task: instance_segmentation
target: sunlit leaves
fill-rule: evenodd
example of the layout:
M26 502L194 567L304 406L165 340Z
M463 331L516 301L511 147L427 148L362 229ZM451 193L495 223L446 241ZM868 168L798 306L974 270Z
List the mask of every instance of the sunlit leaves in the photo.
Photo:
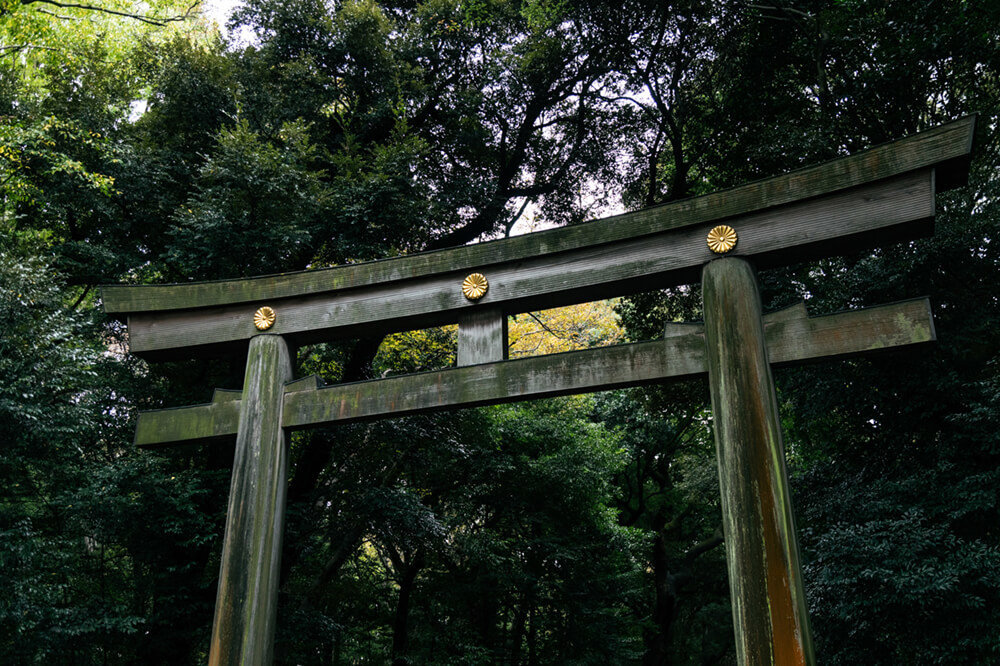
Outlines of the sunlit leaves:
M623 342L624 334L618 323L614 311L615 301L598 301L590 303L564 307L550 310L517 314L509 319L509 353L511 358L556 353L616 344Z
M107 56L114 60L127 58L130 51L144 38L161 38L178 30L190 31L190 21L196 17L195 9L197 5L185 0L154 0L137 4L127 0L98 0L82 3L50 3L45 0L4 0L0 5L0 66L8 67L20 77L24 85L42 91L48 82L49 71L61 67L86 68L93 44L100 43L108 48Z
M107 150L107 141L99 134L81 127L74 121L51 116L39 120L21 121L9 116L0 126L0 189L6 204L0 211L6 218L18 204L39 205L45 197L40 181L57 178L73 183L78 187L94 189L104 195L112 195L114 180L112 176L91 171L66 151L93 150Z

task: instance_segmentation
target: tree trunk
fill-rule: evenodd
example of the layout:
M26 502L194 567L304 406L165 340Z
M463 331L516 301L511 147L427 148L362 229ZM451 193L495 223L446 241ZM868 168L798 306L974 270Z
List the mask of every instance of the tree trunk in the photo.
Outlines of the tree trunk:
M646 651L643 658L643 666L668 666L670 662L669 640L677 602L676 590L673 577L669 569L669 563L665 535L659 529L653 543L652 564L654 579L655 603L652 615L653 627L646 638Z
M521 648L526 626L528 600L526 598L516 607L514 618L512 624L510 654L510 658L509 663L513 666L517 666L520 662Z
M408 623L412 593L415 586L416 578L422 566L422 559L419 555L414 557L406 568L398 582L400 588L393 623L393 639L391 653L393 664L405 664L409 663L406 657L409 649Z

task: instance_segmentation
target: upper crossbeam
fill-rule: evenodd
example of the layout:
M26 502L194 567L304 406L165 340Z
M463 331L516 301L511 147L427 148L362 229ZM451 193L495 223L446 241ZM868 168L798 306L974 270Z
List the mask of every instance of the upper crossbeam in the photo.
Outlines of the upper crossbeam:
M107 312L128 318L131 352L153 358L172 358L242 349L255 333L252 315L257 307L268 304L278 315L270 332L300 343L454 323L475 308L493 306L509 313L560 306L699 280L699 268L713 256L704 239L709 228L722 220L738 229L739 241L731 255L752 257L761 268L828 255L889 240L898 241L925 235L931 230L935 192L965 180L976 118L968 117L865 152L721 192L633 212L581 225L469 246L356 265L249 279L177 285L103 287L102 298ZM486 296L474 303L465 299L458 286L470 271L484 272L491 283Z

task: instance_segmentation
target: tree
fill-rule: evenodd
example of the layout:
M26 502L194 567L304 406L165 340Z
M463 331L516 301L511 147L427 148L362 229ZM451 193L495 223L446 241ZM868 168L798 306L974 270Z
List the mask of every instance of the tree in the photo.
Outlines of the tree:
M190 30L189 21L197 16L196 9L199 3L180 2L176 0L159 0L146 4L139 12L132 3L115 0L101 0L80 3L55 0L4 0L0 7L0 62L24 84L37 91L44 91L50 73L65 67L76 71L85 70L95 57L94 46L100 46L105 52L101 60L122 62L127 59L132 48L145 38L163 35L166 27Z
M96 14L87 22L45 15L13 3L4 9L0 62L0 300L5 324L0 365L11 376L0 399L0 426L5 440L3 517L0 521L5 580L12 592L2 603L1 651L14 662L115 663L175 663L189 658L196 632L186 630L192 610L211 602L198 599L204 588L194 553L210 548L217 525L206 510L213 475L136 455L131 446L134 409L158 400L141 364L123 359L121 330L106 325L93 307L93 285L135 265L136 247L126 253L119 225L112 223L123 151L122 130L144 79L133 49L145 36ZM181 631L177 638L164 635L166 626ZM102 41L108 34L118 34L118 42Z
M529 312L509 318L509 352L511 357L528 356L555 353L615 344L622 342L623 334L615 315L613 301L600 301L538 312Z
M147 664L182 656L188 637L159 641L158 623L184 627L191 600L161 598L149 608L148 588L176 585L185 572L170 568L190 559L190 552L211 543L217 527L198 506L206 491L197 473L172 469L155 460L128 454L132 427L130 390L141 382L134 363L123 364L107 354L100 324L93 312L78 312L66 301L59 276L38 259L30 259L30 240L7 238L0 254L0 312L6 325L0 343L0 368L9 377L0 393L0 432L6 445L0 472L6 492L0 507L0 557L7 594L0 608L0 649L13 663L64 662L94 664L128 660L149 650Z
M24 661L203 662L207 645L231 447L216 445L140 454L129 446L135 410L208 401L212 387L239 387L243 359L148 366L121 356L121 325L93 325L94 284L119 280L148 283L238 276L363 261L504 235L526 209L548 223L575 224L618 199L631 208L738 184L888 140L968 111L997 108L997 17L990 3L694 2L283 2L253 0L234 19L258 40L237 48L181 20L165 30L84 7L95 23L52 18L49 3L7 4L3 31L0 149L5 278L12 294L35 293L36 308L4 293L15 323L5 331L3 427L14 448L0 467L16 489L4 495L2 575L13 593L2 613L3 649ZM294 664L367 661L557 663L725 663L731 647L705 386L695 382L666 388L322 429L294 435L280 612L279 660ZM780 372L778 381L817 645L824 662L991 662L997 589L995 324L996 122L986 116L972 187L943 198L937 236L924 241L760 274L769 309L807 296L814 313L928 294L937 305L939 345L919 358L903 354ZM303 347L297 370L334 382L445 367L454 363L454 327ZM512 341L550 351L600 344L623 334L602 323L606 305L516 316ZM696 286L623 298L613 305L629 340L658 338L665 322L700 318ZM170 6L153 4L142 16L168 18Z

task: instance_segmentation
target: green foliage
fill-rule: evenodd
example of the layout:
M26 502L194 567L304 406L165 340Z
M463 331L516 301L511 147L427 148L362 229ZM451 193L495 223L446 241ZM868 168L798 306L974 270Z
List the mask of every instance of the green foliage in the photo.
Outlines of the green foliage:
M389 374L408 373L435 370L454 366L456 358L457 336L457 326L419 330L389 335L383 341L373 362L376 374L382 377Z
M21 85L35 91L43 90L52 82L49 78L52 72L65 68L83 72L93 64L93 46L100 45L105 51L104 58L117 64L127 63L134 47L145 39L160 38L170 34L175 26L191 34L195 32L190 23L184 24L184 20L192 17L193 5L179 0L154 0L142 4L141 8L125 0L100 0L90 3L51 3L44 0L1 0L0 5L0 66L9 65ZM199 32L207 28L204 24Z
M4 456L0 457L0 479L7 490L0 505L0 575L8 593L0 606L0 649L14 663L98 663L132 653L145 641L151 648L177 654L158 641L158 625L177 627L190 612L191 599L178 598L172 610L166 596L159 599L155 610L148 607L142 590L178 583L177 551L210 547L218 526L198 505L204 493L197 472L172 473L158 462L123 448L131 435L123 393L130 390L129 367L109 358L91 313L79 313L62 303L64 286L43 261L22 256L32 245L26 242L0 251L0 313L6 324L0 343L0 371L10 373L0 392L0 435L5 443Z
M0 4L0 371L0 482L0 586L0 653L14 663L201 664L206 658L232 450L223 443L151 453L130 446L136 410L208 401L212 389L242 385L242 358L147 366L124 355L122 324L100 322L93 285L119 280L148 283L242 276L363 261L504 235L524 209L542 223L573 224L618 203L631 208L706 192L866 147L971 111L983 112L971 187L943 196L934 238L760 274L768 309L806 297L815 313L929 294L934 304L939 341L933 349L782 371L778 382L816 644L823 663L991 663L997 660L998 556L998 314L992 287L997 269L999 48L996 3L804 2L789 4L526 1L339 2L252 0L237 10L232 25L257 37L240 46L210 36L203 24L177 21L166 29L103 11L134 11L121 2L58 10L75 21L51 16L44 2ZM665 387L323 429L294 434L279 619L278 663L727 663L733 655L707 392L702 381ZM297 371L338 382L453 365L453 327L302 347ZM656 339L667 322L700 319L699 289L685 287L621 300L613 306L629 339ZM538 315L569 344L592 345L612 335L575 310ZM143 17L173 17L187 6L146 2Z
M919 475L866 482L858 489L857 479L832 478L825 468L803 479L825 489L805 503L806 525L825 525L821 535L813 528L803 531L804 542L815 555L805 569L814 606L813 621L824 628L820 636L834 663L856 663L861 657L883 663L975 663L995 658L998 648L990 633L1000 619L996 613L1000 575L1000 552L983 539L978 526L998 511L995 492L998 474L993 471L962 477L954 464L942 462ZM854 640L833 650L826 642L850 635ZM956 641L951 622L959 623L971 630ZM923 626L919 634L911 634L910 625L917 621Z
M37 449L52 437L71 443L75 436L90 431L98 422L98 409L88 389L96 380L95 366L99 360L99 347L83 334L89 318L63 307L60 287L49 267L39 259L19 257L14 247L5 247L0 255L0 318L4 323L4 334L0 341L0 369L8 378L0 389L0 429L10 450L21 456L33 457L42 452ZM8 474L17 474L15 458L7 458ZM32 480L25 478L24 483L31 486Z
M309 144L306 129L300 123L282 126L274 143L264 141L241 121L232 130L226 129L220 133L216 150L200 169L193 186L193 193L177 214L177 225L168 232L170 245L165 259L185 275L197 278L218 277L240 277L289 269L301 264L303 254L308 254L320 226L319 214L328 195L320 174L307 169L313 149Z
M39 198L45 195L45 191L30 179L30 174L36 173L46 180L56 178L73 181L78 187L95 189L105 196L112 193L113 178L99 173L88 172L80 161L72 158L59 148L69 143L78 148L93 149L98 148L99 136L90 131L82 130L71 122L50 116L39 123L27 126L9 122L0 128L0 157L2 164L0 172L9 206L40 204Z

